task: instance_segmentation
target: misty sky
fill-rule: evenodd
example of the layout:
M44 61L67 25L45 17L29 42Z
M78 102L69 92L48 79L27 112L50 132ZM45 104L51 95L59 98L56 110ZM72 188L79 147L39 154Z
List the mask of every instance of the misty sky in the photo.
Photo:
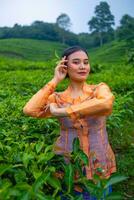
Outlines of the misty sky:
M100 4L100 0L0 0L0 27L6 26L10 26L11 27L16 23L23 25L30 25L33 21L38 20L46 22L56 22L56 18L62 13L64 13L68 14L71 19L72 24L71 31L72 31L76 33L85 32L89 32L89 31L87 23L91 18L94 14L94 10L96 5ZM112 14L115 16L115 24L117 27L122 16L122 15L127 14L134 16L134 0L104 0L110 5Z

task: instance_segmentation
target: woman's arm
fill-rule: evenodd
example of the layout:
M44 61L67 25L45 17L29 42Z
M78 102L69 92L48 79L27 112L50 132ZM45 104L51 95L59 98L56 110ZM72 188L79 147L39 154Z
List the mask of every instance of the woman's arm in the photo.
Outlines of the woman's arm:
M23 109L23 112L27 115L34 117L44 117L51 116L50 110L48 106L48 103L53 102L53 103L55 102L54 97L52 94L53 93L55 89L57 84L55 80L56 79L53 79L49 82L34 95L32 97L26 104Z
M54 104L52 104L52 111L51 111L54 115L59 116L69 116L73 119L76 119L81 117L82 116L87 116L85 115L91 116L95 115L99 116L104 115L110 115L112 111L113 103L115 98L110 89L105 83L100 83L95 93L95 98L86 101L79 104L70 106L66 108L54 108Z
M34 117L39 117L37 118L45 117L49 117L54 115L50 112L50 106L49 108L50 103L55 103L55 98L53 93L58 83L64 79L67 73L67 69L65 64L64 64L66 61L65 56L64 59L63 57L57 66L56 65L55 71L54 78L42 88L34 95L32 97L26 104L23 109L23 112L27 115Z

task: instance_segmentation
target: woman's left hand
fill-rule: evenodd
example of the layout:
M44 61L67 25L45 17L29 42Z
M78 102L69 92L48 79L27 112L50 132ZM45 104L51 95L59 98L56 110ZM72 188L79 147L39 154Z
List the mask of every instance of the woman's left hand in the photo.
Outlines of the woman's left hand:
M53 116L68 116L67 112L66 111L66 107L60 108L58 107L56 103L51 103L50 106L50 111Z
M50 111L53 116L56 116L56 112L58 107L56 103L51 103L50 106Z

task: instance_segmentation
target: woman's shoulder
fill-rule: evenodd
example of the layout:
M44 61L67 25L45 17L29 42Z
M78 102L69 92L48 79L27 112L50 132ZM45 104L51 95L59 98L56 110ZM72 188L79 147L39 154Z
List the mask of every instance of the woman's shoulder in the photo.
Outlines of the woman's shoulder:
M86 88L88 88L94 90L98 87L102 86L103 85L108 85L104 82L99 82L101 83L93 83L89 84L91 83L86 83Z
M91 83L87 83L86 82L87 86L92 87L94 87L102 85L107 85L107 83L105 82L100 82L98 83L93 83L89 84Z
M101 83L91 84L87 84L87 88L88 87L94 90L99 87L104 86L109 87L107 83L105 82L99 82Z
M98 90L99 88L102 89L106 89L110 91L111 91L111 87L105 82L101 82L98 84L97 85Z
M95 96L96 96L99 91L106 90L110 92L111 92L111 89L106 82L99 82L101 83L93 84L87 84L86 91L89 91L90 93L90 89Z

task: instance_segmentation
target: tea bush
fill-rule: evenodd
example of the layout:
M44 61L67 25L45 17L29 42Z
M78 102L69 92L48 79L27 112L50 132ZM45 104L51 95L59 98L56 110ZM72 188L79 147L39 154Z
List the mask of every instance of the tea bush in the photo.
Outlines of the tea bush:
M57 119L50 118L48 119L38 119L25 116L22 111L24 105L31 97L34 94L52 78L55 65L55 58L45 61L31 61L27 59L22 59L0 56L0 139L0 200L13 199L28 199L26 200L35 199L60 199L59 192L62 191L63 195L71 199L79 199L72 192L73 184L72 179L68 179L74 172L74 164L66 165L63 156L55 155L52 151L53 145L59 135L60 128ZM93 64L93 69L87 81L90 84L96 84L100 82L106 82L110 87L115 97L112 115L108 116L107 123L108 137L116 156L117 166L118 172L128 177L123 183L116 186L113 185L114 191L122 193L125 199L133 199L133 176L134 172L132 167L134 163L132 158L134 145L133 141L134 119L134 102L133 104L134 94L133 90L134 86L134 70L132 65L117 63L112 64L97 62ZM72 173L69 177L66 174L64 182L53 175L56 171L65 169L65 174ZM67 79L57 86L56 91L61 91L65 89L69 83ZM88 188L95 187L92 183L80 182L81 185ZM96 193L101 196L104 188L102 187L100 193ZM79 181L86 181L85 178Z

